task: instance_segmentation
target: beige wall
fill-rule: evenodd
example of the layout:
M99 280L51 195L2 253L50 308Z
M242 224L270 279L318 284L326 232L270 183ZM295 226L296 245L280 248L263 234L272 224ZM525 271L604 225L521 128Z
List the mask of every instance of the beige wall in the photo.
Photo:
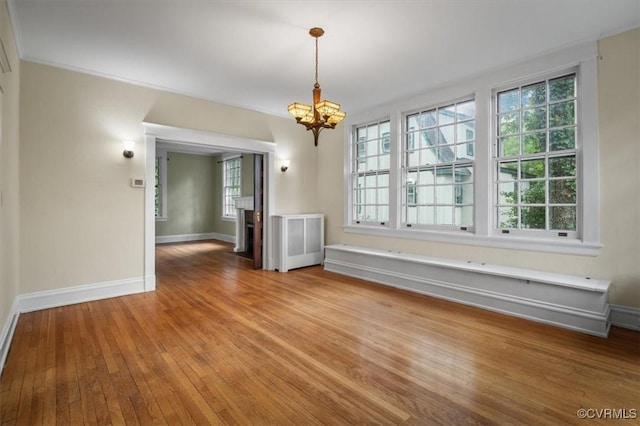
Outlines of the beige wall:
M321 211L327 215L327 243L342 243L466 260L608 279L613 281L610 303L635 307L640 307L640 180L638 169L640 164L640 147L638 122L640 118L640 93L638 85L640 78L640 30L632 31L602 40L599 47L602 58L599 65L599 120L601 229L602 253L597 257L576 256L439 243L393 238L375 237L344 233L341 227L343 223L343 179L343 140L334 135L323 140L319 151L318 180Z
M20 188L21 217L20 278L19 294L143 276L143 234L144 190L129 186L130 177L144 177L144 139L142 121L151 122L275 142L277 158L286 155L297 169L305 171L304 185L293 178L295 174L276 173L275 213L303 213L317 210L317 200L315 196L317 159L315 147L303 128L290 119L268 115L34 63L22 62L20 110L21 115ZM137 142L134 159L125 159L122 155L122 139L132 138Z
M5 1L0 2L0 37L6 50L10 66L12 71L0 75L0 191L1 195L0 210L0 336L9 317L11 306L15 298L19 293L19 228L20 220L19 197L19 105L20 67L13 33Z

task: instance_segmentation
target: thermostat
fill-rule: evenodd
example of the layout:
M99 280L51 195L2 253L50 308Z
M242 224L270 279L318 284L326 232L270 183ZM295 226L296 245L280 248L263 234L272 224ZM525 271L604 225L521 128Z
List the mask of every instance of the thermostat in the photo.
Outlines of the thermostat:
M145 179L133 178L131 180L131 186L133 187L137 187L141 188L145 187Z

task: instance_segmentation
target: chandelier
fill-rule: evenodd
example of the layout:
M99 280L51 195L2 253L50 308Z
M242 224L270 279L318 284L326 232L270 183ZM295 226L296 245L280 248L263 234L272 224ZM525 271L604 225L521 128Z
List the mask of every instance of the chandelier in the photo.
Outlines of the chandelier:
M313 90L313 106L299 103L293 103L288 106L289 113L295 118L297 123L305 126L307 130L311 130L314 136L314 143L317 147L320 132L324 129L334 129L337 124L345 118L346 113L340 110L340 105L336 103L326 100L321 100L321 89L318 80L318 38L324 34L324 29L315 27L310 29L309 34L315 38L315 82Z

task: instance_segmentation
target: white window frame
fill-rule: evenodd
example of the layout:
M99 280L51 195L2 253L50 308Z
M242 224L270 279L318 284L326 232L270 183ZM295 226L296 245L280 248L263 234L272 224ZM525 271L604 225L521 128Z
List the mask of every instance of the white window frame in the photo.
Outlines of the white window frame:
M599 199L598 151L597 128L598 119L597 104L597 43L589 42L461 80L454 84L443 86L415 96L377 107L359 114L352 114L345 120L344 169L344 231L350 233L492 247L594 256L600 254L599 225L600 214ZM577 214L580 231L577 239L544 236L537 238L527 235L505 235L497 232L494 204L493 176L495 129L493 118L494 101L492 97L497 89L520 84L527 80L542 80L555 73L566 73L574 67L577 71L577 96L579 100L576 117L578 123L577 136L579 143L576 160L580 179L578 183L578 198L581 202ZM401 158L402 122L404 113L432 105L443 104L470 96L476 100L476 127L474 193L474 233L427 229L406 229L401 226L401 201L397 195L402 193L401 170ZM382 227L354 223L352 203L353 128L380 117L389 117L391 126L390 215L388 226Z
M443 224L421 224L409 221L407 217L408 213L405 209L409 206L426 206L419 200L418 189L415 183L408 183L408 174L410 169L416 169L420 170L431 169L437 174L437 170L443 168L460 169L470 164L471 168L475 170L475 158L469 159L460 159L454 158L448 162L429 164L422 163L417 166L409 166L405 157L411 146L415 150L419 151L424 150L421 146L421 139L415 137L414 128L407 129L407 120L410 116L434 110L438 114L440 110L469 102L476 103L472 96L467 96L459 99L455 99L443 104L430 105L410 111L402 113L402 137L400 141L401 149L401 182L402 194L400 198L401 202L401 213L400 217L402 221L400 225L404 228L472 232L474 228L474 223L462 224ZM453 193L453 200L451 204L434 204L430 205L436 210L442 206L451 207L453 213L457 207L461 207L462 203L458 204L456 195L459 186L453 181L451 185ZM472 139L459 140L456 135L451 143L441 146L453 147L455 157L455 149L463 145L468 148L470 144L475 145L475 135ZM459 123L473 122L475 127L475 115L472 119L458 121L455 117L451 123L443 124L438 122L431 128L440 132L440 127L452 126L455 133ZM444 186L435 181L434 184L426 185L433 187L435 199L439 187ZM410 187L412 198L413 203L409 201L409 191ZM441 145L439 141L434 148L439 149ZM474 209L473 202L467 205Z
M579 93L576 93L575 100L576 134L575 149L571 150L571 154L575 154L576 162L576 168L577 198L576 202L577 208L576 216L577 230L570 231L512 228L503 228L499 227L497 215L494 211L494 233L527 238L531 236L540 236L550 238L561 236L570 239L579 239L582 228L580 210L582 196L580 190L583 173L580 166L580 149L582 144L580 138L581 134L579 130L581 126L579 112L582 106L582 101ZM492 96L492 120L493 162L492 169L494 186L492 187L493 193L493 209L497 209L499 193L496 189L496 184L498 180L497 171L501 159L499 155L497 113L497 94L507 90L543 82L572 74L576 75L576 90L580 89L580 83L577 66L572 68L557 70L542 77L526 79L504 87L494 89ZM560 152L544 151L530 156L537 159L552 158L564 155ZM544 178L538 181L544 182L546 188L547 182L555 180L548 176L549 171L546 167ZM526 155L522 154L513 157L515 161L525 159ZM545 208L550 207L550 202L540 206ZM551 104L547 101L544 105L547 107ZM549 122L547 124L545 131L549 129Z
M167 188L167 160L168 162L167 152L163 150L158 150L155 157L158 164L158 171L160 183L159 206L160 214L154 217L156 221L168 221L167 196L168 191ZM155 210L155 203L154 205L154 212ZM155 187L155 180L154 185Z
M386 169L377 168L367 171L358 171L358 167L362 164L366 164L366 158L374 157L379 158L388 154L390 157L390 169L392 168L391 156L389 151L391 146L390 138L390 132L384 132L375 138L377 149L377 154L369 156L367 156L366 146L356 140L358 128L367 128L373 125L378 128L378 134L380 131L380 126L389 122L390 129L391 127L388 117L380 119L374 120L353 127L353 132L352 137L356 141L352 147L350 158L354 168L351 176L350 187L352 188L351 195L351 200L358 197L354 197L355 189L354 184L360 175L373 175L378 176L386 173L378 173L381 171L386 171ZM362 221L353 220L360 225L360 223L376 227L387 227L390 220ZM388 191L389 204L388 206L389 216L391 216L391 187L389 184ZM366 203L363 207L372 206L376 206L376 210L382 203ZM376 186L374 191L385 188ZM352 217L354 212L355 204L351 210ZM364 153L365 161L360 160ZM364 151L359 148L365 146ZM389 175L389 183L392 179ZM354 203L360 200L355 199ZM386 174L390 175L390 171ZM365 187L364 191L368 190Z
M226 175L227 163L235 160L239 161L239 182L237 186L240 191L238 197L242 195L242 156L239 154L232 155L223 155L222 158L221 168L222 178L222 219L229 221L236 221L237 217L237 210L232 208L233 214L227 214L228 207L227 202L226 192L227 188L226 181L227 183Z

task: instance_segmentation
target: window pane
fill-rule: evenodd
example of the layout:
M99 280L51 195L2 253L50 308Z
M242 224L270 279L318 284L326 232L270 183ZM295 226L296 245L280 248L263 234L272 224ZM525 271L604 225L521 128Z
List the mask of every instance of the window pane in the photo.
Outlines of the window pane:
M412 167L420 165L420 151L416 150L407 153L407 166Z
M498 184L498 203L502 205L507 204L518 204L518 195L517 190L518 186L517 182L510 182L508 183L502 183Z
M435 219L435 207L431 206L420 206L418 209L418 218L417 222L420 224L424 224L431 225L436 224Z
M407 217L406 219L407 223L413 223L413 224L417 223L417 214L418 208L416 207L408 207L407 210Z
M387 173L382 173L377 176L377 186L380 187L385 187L389 186L389 174Z
M455 115L455 109L454 105L451 105L446 107L440 108L438 110L438 116L439 120L438 125L442 126L444 124L453 123Z
M462 206L456 207L455 214L455 225L460 226L469 226L473 224L473 206Z
M454 204L454 198L453 185L440 185L436 187L436 204Z
M378 215L377 220L380 222L388 222L389 218L389 207L387 206L378 206Z
M513 180L517 179L518 175L518 161L509 161L507 162L503 162L499 163L498 179L503 181L506 180Z
M379 136L382 137L386 136L390 134L390 122L388 121L386 121L379 124Z
M575 124L575 101L569 101L550 105L549 108L549 126L551 127L569 125Z
M454 125L446 125L448 126L443 126L439 127L440 131L438 140L438 144L441 145L453 144L455 142L454 131Z
M375 124L367 127L367 140L371 141L374 140L378 139L379 135L378 130L378 126L379 125Z
M546 116L546 107L538 107L540 108L527 109L523 110L522 127L523 131L530 131L534 130L543 129L547 127Z
M416 184L418 181L418 174L417 170L413 169L415 170L409 170L407 173L407 180L406 178L407 183L414 184Z
M544 181L526 181L520 183L521 195L521 202L524 204L545 204L546 200L545 188L546 186Z
M366 166L365 170L374 170L378 168L378 158L377 156L373 156L371 157L367 157L366 162Z
M452 182L453 168L449 166L450 167L441 167L437 168L436 173L436 182L439 183L448 183Z
M498 112L502 113L516 109L520 108L519 99L519 90L510 90L512 91L503 92L498 95Z
M473 204L474 199L473 196L473 184L457 184L455 187L455 204Z
M509 113L499 116L499 135L507 135L514 134L519 132L519 112Z
M419 182L421 185L430 184L435 184L434 171L430 169L428 170L421 170L419 173Z
M525 229L546 229L545 207L521 207L521 227Z
M365 178L365 183L364 187L366 188L370 188L378 186L377 185L377 176L374 174L367 174Z
M438 141L438 133L437 129L429 129L421 132L420 135L421 136L420 141L420 147L424 148L433 146L437 145Z
M523 160L521 163L521 179L544 178L545 176L545 163L544 159L533 159L531 160Z
M500 147L500 156L506 157L507 156L511 156L518 155L520 147L519 136L510 136L508 137L500 138L499 143Z
M427 111L422 113L420 127L423 128L434 127L437 123L436 117L436 113L435 109L433 110Z
M549 150L554 151L570 149L575 149L575 127L566 128L549 131Z
M457 114L456 119L459 121L474 119L475 117L475 101L471 99L471 101L460 103L456 105L456 110Z
M550 209L550 228L556 230L576 231L576 208L572 206L551 206Z
M546 82L542 82L526 86L522 88L522 107L528 106L544 104L546 101Z
M563 77L552 80L549 81L549 97L550 101L563 100L561 99L573 98L575 95L575 75L571 75L569 76Z
M553 157L549 159L549 173L550 177L568 177L576 175L576 169L575 156Z
M538 132L534 133L523 135L523 154L532 154L546 151L546 132Z
M498 228L518 228L518 207L498 207Z
M421 186L417 188L417 203L422 205L427 204L435 204L435 186Z
M456 128L457 136L456 141L459 142L473 140L475 137L475 121L467 121L469 122L459 123Z
M408 115L406 119L407 123L407 130L418 129L419 127L419 119L420 115L418 114L410 114L412 115Z
M475 156L475 142L459 145L456 148L456 160L470 159L473 160Z
M573 179L568 179L566 180L553 180L549 182L549 195L550 199L549 202L553 204L572 204L576 202L576 181Z
M436 219L438 224L447 225L453 225L453 206L436 206L436 215L437 215Z
M381 188L376 191L378 191L377 196L377 203L380 204L388 204L389 202L389 189L387 188Z
M390 158L389 154L386 154L379 157L379 166L377 166L381 169L389 169L390 165Z
M373 141L368 141L366 144L366 155L368 156L377 155L378 153L378 145L379 141L377 140L371 140Z

